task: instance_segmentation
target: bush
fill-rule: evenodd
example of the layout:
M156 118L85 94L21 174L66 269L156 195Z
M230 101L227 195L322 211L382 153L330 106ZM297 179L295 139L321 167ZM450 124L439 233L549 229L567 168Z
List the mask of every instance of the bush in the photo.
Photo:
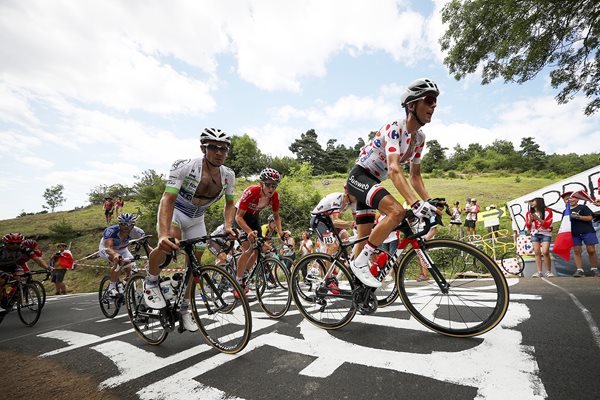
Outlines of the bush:
M73 238L77 236L77 233L74 228L73 225L68 222L63 218L61 221L50 225L49 228L50 234L50 238L57 241L66 241Z
M459 177L458 176L456 172L454 171L450 171L447 173L447 177L451 179L455 179Z
M518 174L515 178L515 183L520 183L521 181L520 175L519 177Z

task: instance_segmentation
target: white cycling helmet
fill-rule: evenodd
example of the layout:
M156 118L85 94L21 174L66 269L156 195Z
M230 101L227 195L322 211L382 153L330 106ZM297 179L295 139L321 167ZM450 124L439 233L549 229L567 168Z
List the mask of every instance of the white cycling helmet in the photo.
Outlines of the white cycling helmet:
M406 108L407 104L424 96L425 93L433 92L436 97L440 94L437 84L433 80L426 78L421 78L414 81L409 84L406 90L401 96L401 105Z
M231 144L231 140L229 136L223 131L217 128L205 128L202 132L200 136L200 141L202 145L207 141L213 141L227 143L228 145Z
M126 225L131 226L135 225L135 223L138 217L137 215L130 213L126 213L124 214L120 214L117 219L119 224L123 224Z

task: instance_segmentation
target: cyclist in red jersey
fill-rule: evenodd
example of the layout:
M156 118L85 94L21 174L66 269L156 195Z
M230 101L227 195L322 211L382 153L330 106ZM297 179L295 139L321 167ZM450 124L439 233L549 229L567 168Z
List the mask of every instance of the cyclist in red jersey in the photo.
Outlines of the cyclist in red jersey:
M279 210L280 203L278 193L276 189L281 179L279 172L271 168L265 168L260 174L260 181L258 185L254 185L246 188L236 205L236 212L235 221L238 227L248 234L248 241L241 243L242 253L238 261L238 267L236 275L237 281L241 283L243 272L256 261L256 252L250 252L249 249L252 241L262 234L261 225L259 215L262 210L270 205L276 226L276 230L280 238L285 239L288 235L287 231L283 232Z
M17 264L22 267L24 272L29 272L29 268L27 264L28 261L32 260L41 267L45 269L51 273L52 269L42 258L43 252L37 247L38 243L33 239L25 239L22 244L23 247L31 249L33 251L28 253L24 253L22 257L17 260Z

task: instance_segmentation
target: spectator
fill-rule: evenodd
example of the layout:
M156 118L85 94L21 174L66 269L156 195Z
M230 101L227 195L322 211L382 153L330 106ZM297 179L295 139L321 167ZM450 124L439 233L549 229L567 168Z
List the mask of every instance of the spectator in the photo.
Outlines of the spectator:
M462 223L462 209L461 209L459 201L456 201L453 206L451 210L451 214L450 216L451 218L450 223L448 227L448 230L449 234L452 230L452 226L456 226L457 229L459 234L459 237L462 237L461 233L463 232Z
M551 270L551 261L549 249L552 238L552 225L553 217L552 210L546 207L543 197L538 197L528 201L529 205L529 210L526 214L526 227L530 232L535 256L537 272L532 275L532 277L542 277L542 257L546 271L544 275L547 277L553 277Z
M474 236L476 233L475 227L478 216L477 215L480 211L480 206L476 204L477 200L475 198L471 198L469 202L465 207L466 216L465 220L465 224L466 232L467 236Z
M112 216L114 211L115 204L111 197L106 197L104 200L103 206L107 225L110 225L111 223Z
M313 243L311 240L307 231L303 231L301 235L302 236L302 240L300 243L299 248L300 253L301 251L302 256L304 256L308 254L313 253Z
M586 276L583 269L582 252L582 243L586 245L586 248L590 262L592 276L600 276L598 268L598 261L596 251L596 244L598 244L598 239L592 223L593 215L591 209L584 204L578 204L579 200L573 196L570 196L567 201L569 201L571 209L571 230L573 242L574 259L577 269L573 276L580 277Z
M58 251L53 256L50 262L50 264L54 269L51 280L55 285L56 291L56 295L66 294L67 292L66 286L64 282L64 278L67 269L71 269L73 266L73 258L72 254L65 243L58 243L57 245Z
M123 207L124 205L124 201L122 197L120 196L119 196L116 201L115 206L115 212L118 217L122 212Z

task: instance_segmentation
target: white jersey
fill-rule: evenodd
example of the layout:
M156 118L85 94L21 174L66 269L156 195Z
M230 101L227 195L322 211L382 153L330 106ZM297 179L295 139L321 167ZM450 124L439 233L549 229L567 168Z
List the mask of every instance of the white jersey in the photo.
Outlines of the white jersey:
M235 174L233 170L223 165L220 168L220 172L222 189L218 195L205 204L200 206L193 204L194 197L201 197L196 194L196 190L202 179L202 157L196 159L178 160L172 165L166 185L165 192L174 193L178 194L175 205L175 209L180 211L186 216L192 218L197 218L203 215L206 209L211 205L217 201L224 195L229 198L233 199L235 186Z
M356 203L351 203L344 198L344 193L339 192L335 192L328 195L321 200L318 204L312 211L313 214L320 213L325 213L329 215L336 213L341 213L350 208L353 214L357 213L356 212Z
M421 161L422 153L425 143L425 135L420 129L416 133L415 139L411 142L411 136L406 127L406 120L401 121L397 120L383 126L371 141L362 148L356 163L361 166L369 173L381 181L388 177L387 154L397 154L400 158L400 163L405 164L410 162L418 165Z

